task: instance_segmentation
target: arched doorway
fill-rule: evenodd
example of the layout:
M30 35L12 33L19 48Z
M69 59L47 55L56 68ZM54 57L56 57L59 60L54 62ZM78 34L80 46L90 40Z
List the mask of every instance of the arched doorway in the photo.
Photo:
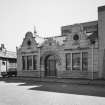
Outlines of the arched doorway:
M51 76L49 77L55 77L56 75L56 65L57 59L56 61L56 56L52 55L48 55L45 59L45 76L47 77Z

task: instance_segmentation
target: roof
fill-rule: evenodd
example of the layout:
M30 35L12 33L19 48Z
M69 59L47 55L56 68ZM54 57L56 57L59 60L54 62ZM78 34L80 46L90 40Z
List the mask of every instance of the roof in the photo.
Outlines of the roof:
M51 38L56 41L59 45L62 45L64 40L65 40L65 36L54 36L52 37L48 37L44 38L36 37L35 39L38 44L38 47L42 46L44 42L50 38Z
M16 53L16 52L9 51L5 50L1 50L3 51L0 51L0 57L5 58L17 58Z
M97 31L98 30L98 21L90 21L90 22L78 23L79 24L67 25L67 26L63 26L61 27L61 31L63 31L63 32L65 31L70 33L71 32L73 26L75 26L75 25L79 25L83 27L83 30L85 30L88 33L89 32ZM70 31L70 32L69 31Z
M95 22L95 20L93 21L86 22L80 23L75 23L78 24L82 24L84 26L88 26L89 24L89 26L92 25L93 25L98 23L97 19ZM74 25L76 24L71 24L73 25L67 25L60 27L63 28L69 28L73 26Z

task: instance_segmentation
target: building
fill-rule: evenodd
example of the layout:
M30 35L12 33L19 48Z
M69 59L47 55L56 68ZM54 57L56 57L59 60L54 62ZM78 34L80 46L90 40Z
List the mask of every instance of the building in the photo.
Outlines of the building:
M102 7L98 7L98 19L97 21L93 21L82 23L65 26L61 26L61 36L47 38L43 39L43 43L37 43L36 39L38 38L34 37L32 32L27 32L21 46L17 49L17 64L18 74L19 76L36 77L44 78L46 77L65 78L83 78L92 79L105 78L105 29L105 6L100 6Z
M6 49L4 45L5 44L1 44L0 51L0 75L1 77L1 72L5 72L9 70L10 69L16 69L16 68L17 62L16 64L17 61L16 52L12 52L7 50Z

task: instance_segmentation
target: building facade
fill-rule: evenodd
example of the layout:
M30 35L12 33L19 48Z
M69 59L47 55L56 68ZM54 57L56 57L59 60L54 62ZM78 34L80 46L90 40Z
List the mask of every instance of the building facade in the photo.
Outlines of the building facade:
M1 77L1 72L5 72L9 70L10 69L16 69L17 67L17 59L16 52L12 52L7 50L4 45L5 44L1 44L0 51L0 75Z
M96 21L87 22L83 23L75 24L61 27L61 36L52 37L43 39L42 43L38 43L36 37L34 37L35 33L34 34L31 32L27 32L21 46L17 49L17 64L18 76L38 77L43 78L47 77L64 78L83 78L92 79L105 78L104 61L105 63L105 6L103 6L98 8L98 20Z

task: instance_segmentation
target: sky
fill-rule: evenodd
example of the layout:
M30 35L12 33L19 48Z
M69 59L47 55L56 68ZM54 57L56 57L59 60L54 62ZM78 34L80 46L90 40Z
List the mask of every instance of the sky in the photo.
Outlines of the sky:
M33 32L34 30L34 25L36 28L37 34L42 37L58 36L61 35L61 26L70 25L74 24L79 23L97 20L98 18L97 7L105 5L105 0L0 0L0 44L3 43L4 43L7 50L12 51L16 51L16 46L18 47L21 45L26 33L29 31Z

